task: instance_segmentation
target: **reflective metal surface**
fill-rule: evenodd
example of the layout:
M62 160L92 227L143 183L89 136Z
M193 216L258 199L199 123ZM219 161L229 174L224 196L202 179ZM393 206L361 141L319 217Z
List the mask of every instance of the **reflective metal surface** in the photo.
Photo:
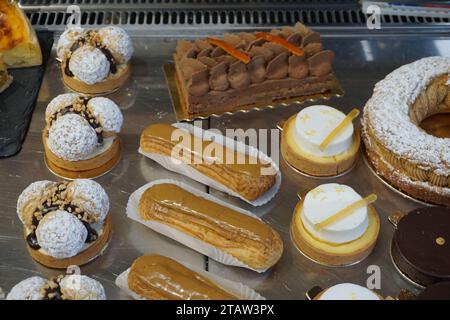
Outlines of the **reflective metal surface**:
M113 223L113 238L104 255L82 268L82 272L99 280L105 287L109 299L127 298L114 285L115 277L129 266L136 257L144 253L154 252L164 254L200 267L208 268L211 272L236 281L242 281L268 298L281 299L304 299L307 291L315 285L325 288L340 282L352 282L364 285L368 277L367 268L371 265L379 266L381 273L381 294L396 296L403 287L417 293L415 288L396 271L390 259L389 249L393 228L388 221L388 215L398 209L406 211L421 205L394 192L373 175L361 157L352 172L340 177L326 180L306 177L294 171L280 157L280 166L283 177L282 185L276 198L266 205L255 209L241 201L208 188L179 175L166 171L150 160L138 154L139 136L144 127L151 123L160 122L170 123L175 121L161 66L170 61L175 45L175 37L153 37L134 35L136 53L132 61L133 71L131 80L120 90L109 96L121 106L125 120L121 135L124 149L121 161L110 173L97 179L106 189L110 198ZM281 233L285 246L285 251L279 263L271 270L263 274L221 265L202 256L126 218L125 208L129 195L146 182L162 178L172 178L185 182L256 213ZM374 251L369 258L359 264L345 268L325 267L314 263L299 253L290 240L289 229L293 209L297 202L297 192L302 193L320 184L332 181L347 184L364 196L374 191L379 197L375 205L382 222L380 237ZM5 293L20 280L33 275L51 276L60 273L41 266L32 260L27 252L25 242L22 237L22 226L16 214L16 203L18 195L31 182L43 179L58 179L45 168L41 134L44 124L44 111L47 104L54 96L67 91L62 82L58 64L53 58L49 63L29 132L22 150L17 156L0 161L0 285ZM409 35L388 35L365 38L342 34L323 34L325 45L336 52L335 70L345 93L344 98L332 99L327 103L346 112L355 107L362 107L372 93L373 85L396 67L425 56L434 55L450 55L450 38ZM204 128L256 128L275 129L277 124L302 108L297 105L278 109L258 111L204 120Z

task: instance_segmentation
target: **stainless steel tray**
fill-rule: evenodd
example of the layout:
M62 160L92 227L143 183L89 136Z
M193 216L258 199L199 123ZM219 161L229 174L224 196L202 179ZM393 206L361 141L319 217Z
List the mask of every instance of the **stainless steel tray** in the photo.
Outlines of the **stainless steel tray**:
M276 198L266 205L255 209L238 200L206 187L179 175L166 171L150 160L138 154L139 136L144 127L151 123L160 122L173 123L175 118L162 71L162 65L170 62L177 38L172 36L160 37L150 37L134 33L136 52L132 62L133 66L132 77L125 87L110 95L122 108L125 120L121 135L124 149L121 162L109 173L97 179L106 189L110 197L114 231L112 240L104 255L82 268L82 272L99 280L105 287L108 298L113 299L127 298L114 284L115 277L129 266L136 257L144 253L155 252L168 255L200 267L206 268L211 272L249 285L268 298L281 299L304 299L307 291L317 284L324 288L340 282L352 282L365 285L368 277L367 268L371 265L379 266L381 271L381 294L396 296L403 287L417 293L415 288L396 271L390 259L389 246L393 230L386 217L395 209L409 210L421 205L394 192L373 175L361 157L352 172L340 177L326 180L306 177L294 171L280 157L280 166L283 177L282 186ZM269 271L263 274L221 265L126 218L125 207L130 194L148 181L162 178L178 179L242 207L252 210L279 231L284 239L285 251L279 263ZM381 232L376 248L369 258L356 265L343 268L326 267L314 263L299 253L290 240L289 229L293 209L298 200L296 194L330 181L348 184L362 194L377 193L379 199L375 204L382 221ZM52 58L48 66L28 135L22 150L17 156L0 161L0 287L7 293L14 284L27 277L34 275L50 276L60 273L39 265L28 255L25 242L22 238L22 226L16 214L16 203L18 195L32 181L44 179L58 179L45 168L41 134L44 124L44 111L47 104L54 96L67 91L62 82L58 63ZM371 36L366 34L359 36L348 33L323 33L325 46L337 52L334 68L345 93L344 98L332 99L327 103L346 112L355 107L362 107L372 93L373 85L396 67L425 56L450 54L450 37L400 34ZM298 111L303 107L293 105L271 110L254 111L204 120L204 126L221 129L230 128L276 128L277 123Z

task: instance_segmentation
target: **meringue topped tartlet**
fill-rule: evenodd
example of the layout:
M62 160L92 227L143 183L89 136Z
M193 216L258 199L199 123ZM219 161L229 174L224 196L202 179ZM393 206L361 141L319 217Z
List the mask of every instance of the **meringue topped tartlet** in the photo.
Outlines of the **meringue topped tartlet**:
M130 74L130 60L134 50L130 37L123 29L115 26L110 26L99 29L84 30L80 28L75 28L67 29L61 36L57 45L57 57L61 62L61 67L63 79L66 85L73 90L79 92L87 94L105 94L116 90L127 80Z
M380 223L378 215L371 203L376 200L376 195L372 194L363 198L349 186L333 183L321 185L310 191L306 195L297 205L295 209L291 226L291 237L297 248L305 255L316 262L324 265L341 266L354 264L366 258L374 248L379 233Z
M118 135L122 127L123 117L119 108L112 100L101 97L91 98L69 93L57 96L48 105L45 113L46 123L43 133L43 141L47 165L52 172L67 179L83 178L92 178L103 174L108 171L119 161L121 150L120 141Z
M38 276L35 276L25 279L14 286L6 297L7 300L106 300L106 297L104 289L101 283L85 275L74 274L70 275L61 275L48 280Z
M106 247L111 237L112 229L109 213L109 199L104 189L96 181L85 179L77 179L71 182L38 181L31 184L22 192L18 199L17 206L17 213L24 226L24 235L30 255L38 262L48 267L55 268L66 268L71 265L83 265L100 255Z
M335 108L323 105L314 105L303 109L298 114L294 115L287 120L283 127L281 143L281 151L284 158L291 166L300 171L309 175L323 177L334 176L343 173L352 168L358 156L358 152L360 144L360 138L359 131L355 129L351 121L351 118ZM350 115L359 114L359 111L355 110Z
M373 291L365 287L351 283L342 283L333 286L322 291L317 296L312 299L316 300L382 300L382 297Z

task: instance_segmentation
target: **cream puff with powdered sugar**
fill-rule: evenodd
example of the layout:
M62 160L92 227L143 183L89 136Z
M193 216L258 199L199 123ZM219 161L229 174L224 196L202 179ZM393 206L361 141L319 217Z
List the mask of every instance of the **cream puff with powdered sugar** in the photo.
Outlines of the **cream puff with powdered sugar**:
M77 179L69 182L38 181L29 185L19 196L17 204L17 214L24 227L24 235L30 255L37 261L46 266L54 268L65 268L71 265L82 265L99 256L110 240L111 234L111 222L108 214L109 210L109 199L105 191L97 182L87 179Z
M106 300L106 297L104 289L101 283L96 280L84 275L74 274L72 275L61 275L48 280L38 276L35 276L25 279L14 286L6 297L7 300Z
M122 127L123 117L119 108L112 100L102 97L90 98L72 93L66 93L58 96L51 101L47 107L45 114L46 126L43 132L43 140L47 165L54 173L67 179L84 178L92 178L100 175L111 169L119 161L121 148L118 135Z
M61 66L63 79L67 86L75 91L87 94L104 94L118 89L128 78L130 74L130 60L134 51L133 45L129 36L123 29L115 26L110 26L99 29L84 30L80 28L74 28L66 30L61 36L57 45L57 57L61 62Z

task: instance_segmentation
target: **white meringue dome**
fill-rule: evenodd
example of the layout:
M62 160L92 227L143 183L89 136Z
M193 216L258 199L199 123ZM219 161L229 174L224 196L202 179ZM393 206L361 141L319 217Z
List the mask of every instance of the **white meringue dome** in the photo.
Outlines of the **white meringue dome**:
M98 32L102 40L102 43L108 47L112 52L119 63L128 63L134 51L133 45L131 40L128 34L122 28L115 26L109 26L107 27L101 28ZM118 53L121 57L117 57Z
M76 28L69 28L64 31L61 35L58 41L56 50L57 52L57 58L61 60L63 59L65 54L69 52L73 44L82 36L84 31L83 29L79 27L74 27Z
M62 210L56 210L45 215L36 229L36 234L37 240L42 249L49 255L55 258L60 259L72 257L78 254L82 249L85 243L87 236L87 230L81 221L72 214Z
M110 68L110 64L105 55L101 51L100 49L90 46L86 45L79 48L72 53L69 63L69 68L74 75L80 80L88 85L92 85L100 82L107 78Z
M88 108L92 111L93 114L98 120L105 131L114 132L119 133L121 129L123 122L123 116L118 106L111 100L107 98L101 97L96 97L89 100L88 104Z
M10 300L43 300L43 292L41 289L47 284L47 280L41 277L35 276L26 279L20 282L13 287L5 299Z
M50 150L60 158L70 161L77 161L87 159L90 154L95 151L98 141L96 132L84 118L76 114L67 114L60 117L54 122L50 128L47 143Z
M68 192L72 197L72 203L84 209L93 220L99 222L104 220L109 210L109 199L104 189L96 182L92 180L86 179L77 179L70 183L68 188Z
M77 274L65 276L60 282L60 286L64 299L73 300L106 300L105 292L103 286L97 281L89 277L82 275L75 275Z
M23 224L30 223L32 221L26 221L26 217L24 217L24 211L27 204L31 201L40 199L44 194L44 192L48 186L54 183L54 182L47 180L37 181L32 183L22 192L18 198L17 205L17 213L20 219Z

